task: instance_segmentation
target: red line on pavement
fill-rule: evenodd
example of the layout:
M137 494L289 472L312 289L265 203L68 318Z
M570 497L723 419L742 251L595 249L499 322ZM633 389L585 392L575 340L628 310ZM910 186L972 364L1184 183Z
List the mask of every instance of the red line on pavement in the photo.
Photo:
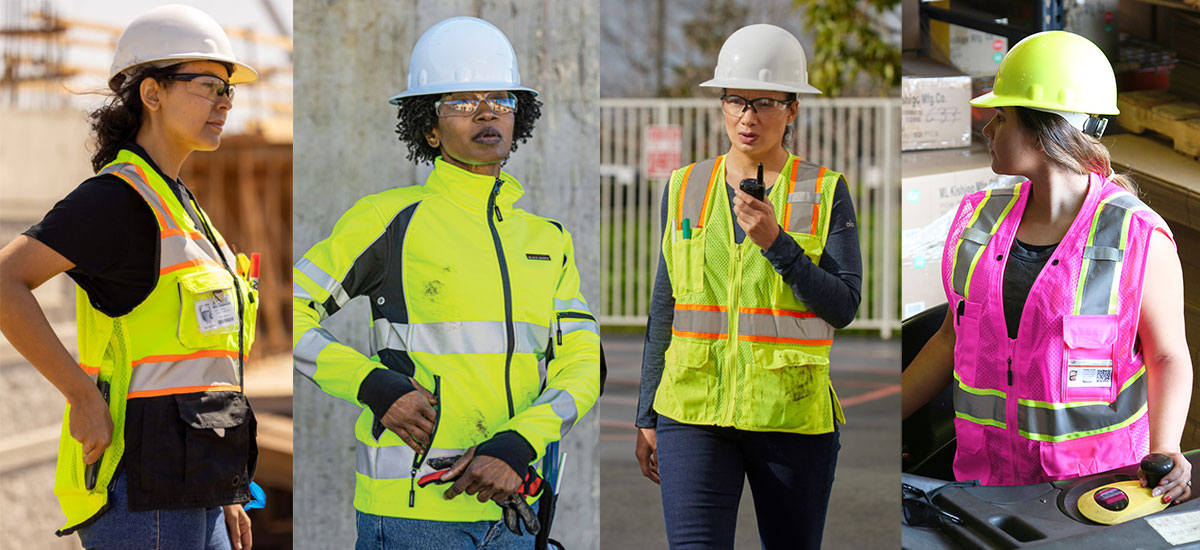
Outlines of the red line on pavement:
M844 399L839 400L842 408L846 408L855 405L889 396L901 392L901 385L892 385L887 387L876 390Z

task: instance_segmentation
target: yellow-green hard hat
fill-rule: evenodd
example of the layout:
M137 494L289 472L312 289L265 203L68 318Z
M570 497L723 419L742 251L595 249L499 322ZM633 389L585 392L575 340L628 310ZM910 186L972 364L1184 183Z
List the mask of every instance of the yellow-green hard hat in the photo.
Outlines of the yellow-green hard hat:
M993 90L972 100L969 104L978 107L1018 106L1044 110L1113 115L1118 114L1115 76L1111 65L1104 53L1094 44L1084 37L1064 31L1047 31L1030 35L1016 44L1003 59L997 71Z

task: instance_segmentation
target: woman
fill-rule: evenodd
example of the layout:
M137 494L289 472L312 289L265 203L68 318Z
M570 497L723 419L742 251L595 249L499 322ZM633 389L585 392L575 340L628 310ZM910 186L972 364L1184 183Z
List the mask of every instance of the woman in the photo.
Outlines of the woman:
M214 19L194 8L172 5L153 9L133 21L119 40L109 81L115 97L90 115L98 146L91 162L98 175L83 182L35 225L0 251L0 331L68 400L54 489L67 520L59 536L77 531L85 548L150 548L169 538L180 548L250 548L250 521L240 504L247 502L255 462L254 419L241 387L243 365L252 343L257 291L251 289L245 255L234 255L177 174L191 151L217 149L236 84L256 81L256 72L235 60L227 37ZM63 271L77 283L78 364L56 336L30 291Z
M972 105L996 108L996 115L984 129L995 173L1022 175L1028 180L1012 189L997 189L964 197L947 240L943 263L944 284L951 307L939 332L928 342L903 375L903 416L921 407L954 376L957 443L955 478L991 485L1016 485L1084 476L1135 463L1151 451L1171 455L1176 465L1152 492L1168 503L1190 498L1190 465L1180 452L1180 438L1187 413L1192 374L1184 333L1182 275L1170 230L1162 219L1134 196L1129 179L1113 173L1106 148L1098 142L1105 125L1099 114L1117 114L1115 78L1107 59L1095 45L1081 37L1058 30L1030 35L1012 48L999 67L994 91L973 99Z
M664 238L646 337L638 418L637 456L644 475L661 485L667 533L671 548L732 548L740 492L747 476L753 492L760 537L764 548L819 548L839 445L835 422L845 422L829 379L829 353L833 330L851 323L860 300L861 266L855 216L847 185L839 174L790 154L783 146L790 124L798 115L797 94L821 93L807 83L804 50L784 28L761 24L744 27L729 37L721 49L714 79L700 85L721 88L725 130L732 144L726 155L676 170L663 200ZM761 172L766 200L759 200L739 188L743 179L755 179Z

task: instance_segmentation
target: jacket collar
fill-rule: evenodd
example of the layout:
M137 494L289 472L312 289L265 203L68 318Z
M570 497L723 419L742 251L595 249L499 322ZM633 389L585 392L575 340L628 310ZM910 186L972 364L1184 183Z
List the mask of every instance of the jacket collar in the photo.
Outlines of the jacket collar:
M472 173L447 162L439 156L435 160L435 165L424 185L431 190L445 195L453 200L473 209L485 210L496 183L495 177ZM523 195L524 190L520 183L510 175L502 171L499 178L502 182L495 204L503 211L510 210L515 202Z

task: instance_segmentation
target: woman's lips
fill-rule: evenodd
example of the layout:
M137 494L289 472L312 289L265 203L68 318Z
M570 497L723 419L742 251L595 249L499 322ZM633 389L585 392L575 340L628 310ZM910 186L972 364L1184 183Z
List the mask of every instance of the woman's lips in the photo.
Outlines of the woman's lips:
M758 139L758 135L753 133L740 133L738 134L740 141L744 144L749 144L753 143Z
M471 140L477 143L491 145L501 142L502 136L498 130L488 127L490 128L485 128L475 135Z
M224 121L208 121L206 125L213 129L216 133L220 133L223 131L223 127Z

